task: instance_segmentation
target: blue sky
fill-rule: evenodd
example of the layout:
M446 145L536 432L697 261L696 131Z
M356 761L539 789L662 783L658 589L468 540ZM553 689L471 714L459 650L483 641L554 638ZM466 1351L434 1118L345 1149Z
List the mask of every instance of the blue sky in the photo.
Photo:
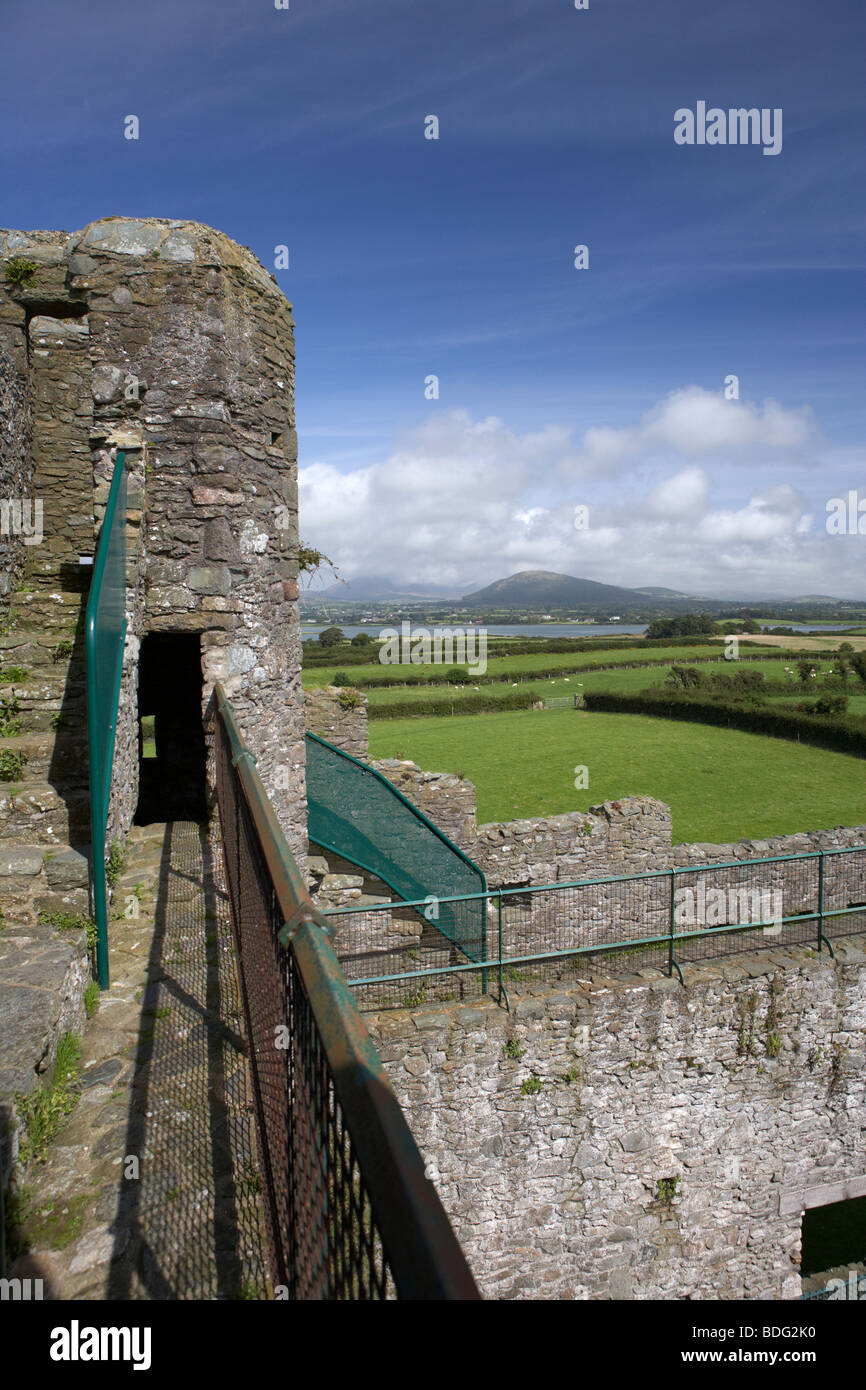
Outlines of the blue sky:
M8 227L78 227L104 215L187 217L218 226L273 266L275 245L288 244L292 264L277 277L295 307L302 530L352 574L371 572L468 588L520 568L554 568L616 583L654 583L729 594L830 592L866 597L865 536L826 536L826 500L866 484L864 440L864 176L866 13L861 3L746 0L708 7L690 0L594 0L581 12L568 0L292 0L287 12L267 0L153 0L146 6L96 0L76 8L50 0L3 14L1 223ZM783 149L774 157L755 146L676 146L673 112L697 104L783 109ZM717 409L728 373L739 376L740 400ZM590 506L590 529L578 536L570 520L577 502ZM123 140L123 118L140 117L140 140ZM574 270L575 244L589 246L589 270ZM439 116L439 140L424 140L426 115ZM439 400L424 399L427 375L439 376Z

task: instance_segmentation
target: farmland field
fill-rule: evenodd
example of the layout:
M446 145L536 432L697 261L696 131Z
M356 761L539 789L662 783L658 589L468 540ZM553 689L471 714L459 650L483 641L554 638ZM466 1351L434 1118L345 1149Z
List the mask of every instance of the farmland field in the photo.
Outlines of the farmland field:
M525 684L520 683L520 688L535 690L544 699L600 690L630 693L665 683L670 669L669 663L655 667L635 667L623 669L584 670L566 677L554 677L541 673ZM372 688L366 693L370 707L402 703L424 704L448 696L457 706L463 698L476 694L476 688L471 682L465 686L400 686L385 688ZM784 674L787 662L739 660L736 664L723 661L703 664L699 669L706 674L720 673L727 675L748 669L761 671L768 682L790 679L794 700L802 699L804 694L794 680ZM479 687L492 701L511 692L511 682Z
M723 842L866 822L866 765L862 759L786 740L738 731L641 716L565 709L377 721L370 724L370 757L408 757L427 770L461 772L477 785L479 823L587 810L593 804L630 795L652 795L672 806L674 840ZM589 768L589 789L574 790L574 768L579 764Z
M642 648L630 645L619 650L610 649L593 654L585 651L572 654L537 653L491 658L487 661L487 675L493 677L499 671L516 671L532 675L571 669L590 670L594 668L632 664L636 662L687 663L698 658L721 657L722 648L717 644L708 646ZM306 688L331 684L336 673L343 669L353 684L363 688L365 683L386 676L404 676L433 675L441 681L447 666L383 665L377 662L360 665L342 665L337 658L333 666L304 668L303 683ZM730 670L735 664L725 662L725 669ZM748 657L744 655L739 667L746 663Z

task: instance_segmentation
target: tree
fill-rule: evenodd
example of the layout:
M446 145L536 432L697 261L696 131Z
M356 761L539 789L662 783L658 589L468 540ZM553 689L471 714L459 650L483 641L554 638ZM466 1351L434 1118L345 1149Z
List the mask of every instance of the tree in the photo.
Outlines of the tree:
M841 694L824 694L817 699L812 707L815 713L834 716L844 715L847 710L849 701L847 695Z
M670 669L666 683L683 690L700 688L706 683L704 673L695 667L688 667L680 665L673 665Z
M797 663L797 668L798 674L801 684L807 686L814 671L814 663L810 660L802 657Z
M646 638L667 638L681 636L717 635L719 631L716 623L708 615L696 614L686 614L672 618L655 620L649 624L646 634Z
M866 652L859 652L850 658L850 664L862 683L866 686Z
M342 629L334 625L323 630L319 636L319 643L322 647L329 648L339 645L345 642L345 635Z
M357 647L367 646L371 644L372 639L368 633L364 632L359 632L351 640L351 645Z

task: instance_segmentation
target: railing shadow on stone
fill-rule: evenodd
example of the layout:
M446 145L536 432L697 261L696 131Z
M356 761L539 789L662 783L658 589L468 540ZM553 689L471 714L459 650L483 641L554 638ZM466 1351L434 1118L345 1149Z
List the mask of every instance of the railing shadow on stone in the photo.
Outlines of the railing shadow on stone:
M251 1106L248 1094L246 1055L226 899L213 877L219 873L205 827L175 822L166 831L147 983L141 1001L141 1020L124 1151L124 1165L138 1176L121 1178L114 1226L115 1244L106 1297L122 1299L236 1299L266 1296Z

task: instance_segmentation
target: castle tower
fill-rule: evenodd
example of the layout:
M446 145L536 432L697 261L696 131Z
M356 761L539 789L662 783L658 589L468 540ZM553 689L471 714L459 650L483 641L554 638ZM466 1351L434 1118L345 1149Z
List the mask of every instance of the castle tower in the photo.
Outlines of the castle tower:
M118 450L124 450L129 471L128 613L108 839L123 837L135 816L157 820L199 815L208 802L201 717L217 678L224 684L294 852L302 861L306 848L301 650L298 619L297 444L294 415L294 353L291 305L252 253L205 225L181 221L113 218L96 221L77 233L0 231L0 622L0 658L6 668L27 672L13 687L26 730L56 733L46 767L48 822L28 828L29 841L88 841L83 616L96 542ZM6 840L21 839L19 824L0 825Z

